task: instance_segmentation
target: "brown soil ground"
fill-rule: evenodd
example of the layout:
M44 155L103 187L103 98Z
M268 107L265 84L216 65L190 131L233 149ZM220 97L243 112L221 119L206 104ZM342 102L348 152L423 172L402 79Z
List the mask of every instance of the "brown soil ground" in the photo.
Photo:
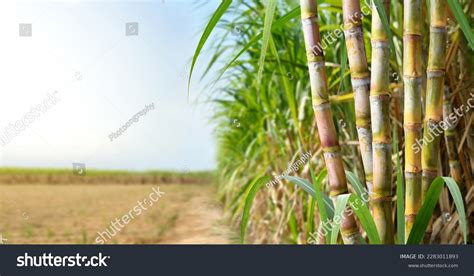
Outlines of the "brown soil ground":
M111 229L110 222L126 214L137 205L137 201L148 197L155 185L122 185L112 184L104 185L70 184L40 185L0 185L0 236L5 239L7 244L93 244L99 232ZM158 201L134 218L107 241L108 244L226 244L235 240L234 232L226 224L221 206L215 201L215 187L211 184L159 184L160 191L166 192Z

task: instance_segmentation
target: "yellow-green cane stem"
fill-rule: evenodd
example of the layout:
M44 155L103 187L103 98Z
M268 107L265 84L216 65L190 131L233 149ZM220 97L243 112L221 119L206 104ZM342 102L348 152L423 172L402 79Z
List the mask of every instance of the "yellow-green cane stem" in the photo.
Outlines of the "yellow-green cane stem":
M423 137L422 166L423 172L422 195L423 199L431 183L438 174L439 150L440 137L443 130L440 126L440 123L443 118L443 107L444 85L445 67L446 45L447 36L446 23L446 10L447 6L445 0L430 0L430 34L427 75L426 106Z
M422 0L404 0L404 43L403 64L404 86L404 122L405 144L405 178L406 182L405 201L405 238L408 238L421 205L421 184L422 179L421 156L422 109L421 91L422 93L421 38L422 14L421 10L422 4Z
M372 4L372 35L371 39L372 49L372 68L370 98L370 104L372 124L373 152L373 182L370 200L370 206L381 241L385 244L394 244L392 212L392 195L391 191L392 165L391 157L392 153L391 125L390 118L390 100L391 98L389 86L389 61L390 53L388 37L376 8L375 4ZM389 15L389 1L383 1L384 7L387 15Z
M354 92L356 123L359 141L359 145L364 169L367 188L370 192L372 188L373 171L372 140L369 93L370 95L370 74L368 68L362 28L362 15L359 0L343 0L344 31L351 77L352 85Z
M446 19L446 0L430 0L430 34L427 73L427 86L425 104L426 108L425 113L423 136L422 159L422 203L432 182L438 175L438 170L440 143L440 137L444 131L440 126L443 116L444 79L445 75L446 40L447 40ZM430 221L425 237L425 242L427 242L432 233L432 221Z

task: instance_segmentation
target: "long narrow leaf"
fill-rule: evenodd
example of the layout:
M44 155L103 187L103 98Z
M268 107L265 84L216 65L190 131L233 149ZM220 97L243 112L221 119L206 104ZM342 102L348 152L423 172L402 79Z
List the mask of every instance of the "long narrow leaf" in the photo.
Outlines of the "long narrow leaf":
M276 0L269 0L266 7L264 24L263 31L262 45L259 62L258 63L259 68L258 71L257 80L257 84L258 82L259 84L263 74L265 58L267 50L271 35L271 30L274 16L276 8Z
M257 192L262 186L270 180L271 179L267 176L263 176L263 177L256 178L256 179L251 186L251 187L245 199L245 203L241 221L240 230L240 239L241 243L245 243L245 236L250 213L250 210L252 206L252 204Z
M320 219L320 222L324 223L329 221L333 216L333 212L329 217L328 213L333 211L332 209L332 205L329 206L331 206L330 210L327 209L326 205L329 205L326 200L326 203L323 197L323 193L321 191L321 184L327 176L328 173L326 169L322 170L316 178L314 175L314 173L312 169L310 169L311 176L314 184L313 184L315 191L316 201L317 201ZM330 238L327 234L325 237L326 245L330 242L329 238ZM332 204L333 203L329 200L330 204Z
M251 38L247 44L228 62L222 71L217 79L218 80L231 65L243 54L248 51L248 49L256 43L262 38L263 34L261 31L260 33ZM275 21L272 25L271 29L272 31L281 27L282 27L288 22L292 19L297 17L299 16L301 11L299 7L297 7Z
M368 237L371 244L381 244L380 236L379 235L375 223L368 207L364 202L363 198L358 197L357 195L351 194L349 200L349 204L351 208L358 218L360 222Z
M448 4L456 19L456 20L459 24L466 38L471 49L474 50L474 35L467 19L458 0L448 0Z
M331 236L331 244L336 244L340 229L342 220L343 212L347 207L348 203L351 208L352 212L354 212L358 218L363 228L366 232L371 244L381 244L381 240L377 231L375 223L366 204L364 204L364 200L360 197L354 194L342 194L344 195L339 195L336 201L336 209L333 221L333 226Z
M316 199L318 201L319 196L317 196L316 192L312 185L306 180L298 177L290 176L284 176L284 180L285 179L295 184L301 188L306 192ZM332 205L331 201L327 196L325 199L324 194L321 193L322 201L328 212L328 217L330 217L331 216L330 211L335 209ZM318 205L319 207L319 202Z
M363 185L359 180L354 173L351 172L346 170L345 173L346 173L346 177L352 186L359 197L363 198L366 193L366 191ZM365 202L363 203L367 205L367 203Z
M433 213L435 207L445 183L447 186L454 200L459 217L459 224L463 232L464 243L467 243L467 224L465 211L461 193L454 179L447 177L437 177L432 183L426 194L425 200L417 216L407 241L407 244L420 244L422 241L426 230Z
M221 4L219 6L212 16L205 29L202 36L201 37L197 47L193 56L188 81L188 96L189 94L190 86L192 74L198 57L199 56L202 49L213 30L220 19L227 10L230 5L232 2L232 0L222 0Z
M341 226L342 219L344 210L346 209L349 200L350 194L344 194L338 196L336 201L335 212L333 220L333 225L332 229L331 234L330 244L337 244L337 240Z

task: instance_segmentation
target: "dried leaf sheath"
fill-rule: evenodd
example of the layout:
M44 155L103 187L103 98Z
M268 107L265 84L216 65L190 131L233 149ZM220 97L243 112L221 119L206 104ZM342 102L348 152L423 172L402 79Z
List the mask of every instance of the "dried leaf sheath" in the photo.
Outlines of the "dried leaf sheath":
M314 0L301 0L301 9L302 23L305 40L306 49L312 96L313 108L322 147L324 151L324 157L327 168L330 187L330 195L334 198L337 196L348 192L347 181L345 175L344 167L337 135L332 116L329 100L326 74L325 70L323 52L321 44L319 28L317 20L317 2ZM342 222L341 230L344 243L349 244L354 244L359 240L360 236L356 222L353 216L345 213Z

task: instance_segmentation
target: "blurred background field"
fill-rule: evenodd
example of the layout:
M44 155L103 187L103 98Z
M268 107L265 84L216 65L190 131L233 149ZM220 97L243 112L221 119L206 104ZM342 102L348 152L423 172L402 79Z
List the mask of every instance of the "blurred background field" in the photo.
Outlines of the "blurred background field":
M220 205L214 200L215 186L212 181L212 175L208 172L190 173L168 172L146 172L142 173L122 171L87 171L87 176L74 176L70 170L25 169L10 169L0 169L0 233L7 244L71 244L94 244L98 232L105 231L115 218L120 218L136 205L138 200L148 197L154 186L166 193L155 204L136 217L111 239L106 243L115 244L184 243L228 243L232 233L225 224L225 220L222 216Z

